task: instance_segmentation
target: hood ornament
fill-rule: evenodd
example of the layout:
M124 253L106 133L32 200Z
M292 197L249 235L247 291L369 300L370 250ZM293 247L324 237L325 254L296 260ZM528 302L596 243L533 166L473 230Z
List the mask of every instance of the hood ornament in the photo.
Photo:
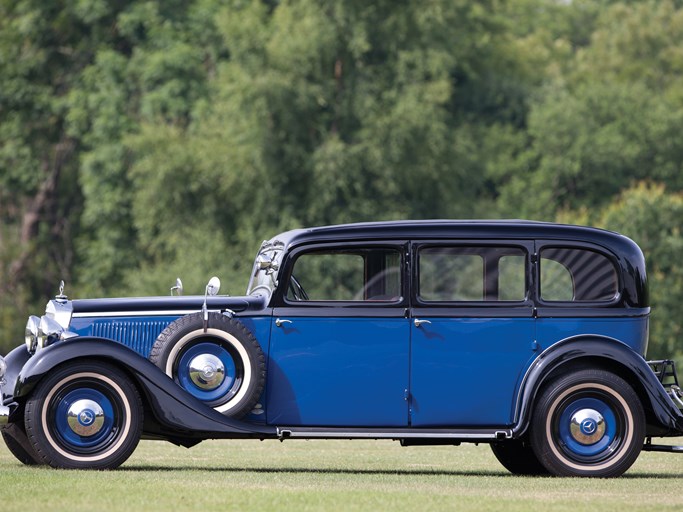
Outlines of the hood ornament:
M68 299L66 295L64 295L64 292L65 284L64 280L61 280L59 284L58 293L55 297L55 300L59 302L66 302Z

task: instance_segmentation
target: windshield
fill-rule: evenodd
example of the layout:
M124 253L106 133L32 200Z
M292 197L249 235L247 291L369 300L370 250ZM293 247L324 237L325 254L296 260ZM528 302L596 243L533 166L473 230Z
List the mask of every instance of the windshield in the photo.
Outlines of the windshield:
M247 290L247 295L258 293L263 294L269 297L277 286L277 282L278 272L284 251L284 243L278 240L270 240L263 242L255 260Z

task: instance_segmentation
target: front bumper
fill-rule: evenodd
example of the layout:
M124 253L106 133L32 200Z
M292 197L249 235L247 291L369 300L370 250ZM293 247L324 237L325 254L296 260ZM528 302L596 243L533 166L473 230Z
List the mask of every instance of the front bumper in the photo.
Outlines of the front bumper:
M9 420L10 411L9 407L4 405L4 397L2 389L5 383L4 379L7 367L4 358L0 355L0 426L7 424Z

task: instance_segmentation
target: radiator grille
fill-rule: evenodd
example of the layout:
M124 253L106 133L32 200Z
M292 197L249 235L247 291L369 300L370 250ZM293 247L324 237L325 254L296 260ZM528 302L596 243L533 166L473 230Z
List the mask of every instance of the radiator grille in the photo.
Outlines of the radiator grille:
M92 334L94 336L108 338L119 342L134 350L144 357L147 358L156 339L162 330L168 325L168 321L116 321L108 322L94 322Z

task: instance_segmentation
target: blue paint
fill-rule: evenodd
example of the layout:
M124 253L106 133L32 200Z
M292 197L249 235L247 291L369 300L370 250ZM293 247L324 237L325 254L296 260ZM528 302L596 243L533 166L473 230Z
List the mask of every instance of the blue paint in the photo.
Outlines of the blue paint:
M268 369L267 402L268 406L267 419L268 424L320 426L408 426L408 406L404 394L408 387L409 341L409 324L406 318L319 318L287 317L293 323L273 328Z
M113 340L123 344L134 350L144 357L148 358L155 341L158 336L168 325L179 317L175 316L164 316L130 317L121 316L100 318L78 317L72 319L69 329L82 336L95 336Z
M411 394L412 398L411 423L414 427L461 426L500 426L511 425L513 418L513 406L521 378L536 354L533 349L534 327L534 318L427 318L420 315L420 319L428 319L431 323L412 328Z
M507 426L512 425L519 388L527 368L542 351L562 340L584 334L591 334L619 339L641 354L646 348L648 317L574 318L428 318L432 323L416 328L407 318L381 318L287 317L294 322L283 327L271 326L272 316L264 316L238 317L258 340L267 359L267 378L265 390L255 410L244 419L252 422L282 425L383 427L398 426L432 427ZM83 336L102 336L126 345L146 358L159 334L176 316L74 318L69 329ZM185 376L182 385L198 398L211 401L213 397L195 387ZM232 368L231 358L220 356L227 368ZM228 370L231 377L224 386L229 387L235 374Z
M639 354L644 355L647 347L648 333L648 317L586 318L577 317L575 318L537 318L536 323L536 333L537 339L543 350L559 341L581 335L594 335L616 339L626 344ZM577 316L581 310L577 308Z

